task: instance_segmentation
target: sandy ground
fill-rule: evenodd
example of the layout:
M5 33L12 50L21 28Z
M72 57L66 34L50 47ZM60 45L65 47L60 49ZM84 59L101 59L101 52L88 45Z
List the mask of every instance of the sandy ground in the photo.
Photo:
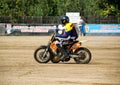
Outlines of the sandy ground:
M72 60L68 62L65 63L61 62L58 64L54 64L50 62L46 64L42 64L38 63L34 60L33 54L35 50L38 46L47 44L48 40L49 40L50 36L0 36L0 85L120 85L120 36L91 36L81 37L80 40L85 41L82 45L82 46L87 47L92 53L92 57L93 55L91 62L88 64L77 64Z

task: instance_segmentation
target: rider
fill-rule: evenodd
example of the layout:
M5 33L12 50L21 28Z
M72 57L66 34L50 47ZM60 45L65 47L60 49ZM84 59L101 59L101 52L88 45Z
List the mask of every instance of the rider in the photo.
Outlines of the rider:
M69 22L69 17L67 16L62 16L60 20L64 27L65 32L62 34L56 34L56 37L62 38L60 39L66 42L68 41L69 42L70 41L71 42L77 39L78 37L78 35L76 29L73 24L74 23ZM61 60L65 59L64 58L68 56L68 55L65 49L64 48L63 46L62 48L62 41L56 41L56 46L58 47L58 51L59 49L63 55L63 56L60 57Z

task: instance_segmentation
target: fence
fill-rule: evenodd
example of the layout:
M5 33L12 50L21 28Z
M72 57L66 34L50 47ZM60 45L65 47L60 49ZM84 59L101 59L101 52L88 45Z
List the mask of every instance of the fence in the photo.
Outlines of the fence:
M15 23L22 24L20 23L29 24L58 24L60 20L60 16L25 16L21 17L0 17L0 23ZM114 16L109 16L105 17L101 16L83 16L84 19L87 23L92 24L116 24L120 23L120 17Z

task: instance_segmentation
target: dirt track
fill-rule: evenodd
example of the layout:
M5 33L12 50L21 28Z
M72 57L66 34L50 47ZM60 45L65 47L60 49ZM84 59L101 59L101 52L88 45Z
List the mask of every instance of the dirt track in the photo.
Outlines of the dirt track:
M50 36L4 36L0 36L0 85L85 85L120 85L120 36L90 36L82 37L80 40L86 41L81 45L88 48L92 53L93 58L90 64L75 64L73 60L69 62L65 63L61 62L58 64L49 63L45 64L40 64L35 61L33 57L34 50L40 45L47 44L47 42Z

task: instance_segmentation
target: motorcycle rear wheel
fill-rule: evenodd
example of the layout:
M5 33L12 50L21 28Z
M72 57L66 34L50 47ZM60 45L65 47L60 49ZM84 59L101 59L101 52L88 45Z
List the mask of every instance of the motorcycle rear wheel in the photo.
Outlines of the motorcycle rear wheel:
M87 48L83 47L79 48L75 53L79 54L78 55L78 57L74 58L74 61L78 64L87 64L91 61L91 57L92 57L91 53Z
M35 50L34 55L34 59L39 63L46 63L50 61L51 57L50 56L50 52L48 51L47 50L46 54L45 51L47 47L48 46L44 47L40 47ZM45 54L44 58L43 55L45 53Z

